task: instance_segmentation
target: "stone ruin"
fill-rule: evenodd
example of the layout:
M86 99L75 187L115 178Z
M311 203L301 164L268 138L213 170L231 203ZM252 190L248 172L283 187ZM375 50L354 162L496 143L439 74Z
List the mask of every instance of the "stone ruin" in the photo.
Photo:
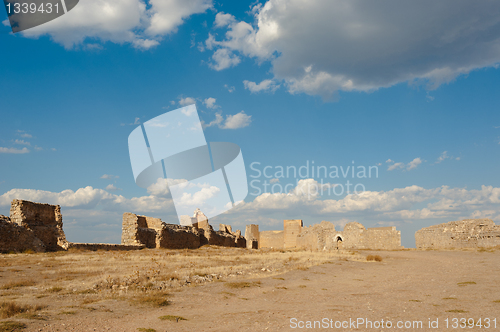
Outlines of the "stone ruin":
M204 245L213 245L229 247L246 247L246 239L242 237L240 230L233 232L230 225L219 224L219 231L215 231L209 223L205 215L198 208L190 221L190 225L178 225L165 223L161 219L138 215L131 213L124 213L122 227L122 236L121 243L124 245L143 245L148 248L189 249L194 249Z
M11 204L10 217L0 216L0 252L11 252L31 250L38 252L64 250L68 249L69 244L66 240L64 232L62 228L62 219L61 210L59 205L54 205L35 203L28 201L14 199Z
M302 248L312 250L356 249L382 249L386 250L401 249L401 232L394 227L365 228L361 223L353 222L349 223L345 226L343 231L337 231L334 224L325 221L308 227L303 227L302 220L284 220L284 231L266 231L260 232L259 248L275 248L279 249L294 248Z
M446 223L431 226L420 230L415 233L416 249L448 249L490 247L500 246L500 225L496 225L491 219L465 219L460 221L453 221Z

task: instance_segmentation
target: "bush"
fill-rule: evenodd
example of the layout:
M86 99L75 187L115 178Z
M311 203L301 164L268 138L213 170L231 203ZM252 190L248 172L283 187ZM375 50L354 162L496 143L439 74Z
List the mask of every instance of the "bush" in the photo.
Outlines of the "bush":
M383 260L381 256L377 255L368 255L366 258L367 261L374 261L381 262Z

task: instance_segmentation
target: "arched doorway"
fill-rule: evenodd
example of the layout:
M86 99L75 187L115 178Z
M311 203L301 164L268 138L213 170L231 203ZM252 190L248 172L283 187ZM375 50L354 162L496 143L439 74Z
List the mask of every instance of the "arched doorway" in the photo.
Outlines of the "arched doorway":
M342 249L343 247L343 243L344 239L343 239L342 235L338 234L336 236L335 234L334 240L335 246L336 244L336 249Z

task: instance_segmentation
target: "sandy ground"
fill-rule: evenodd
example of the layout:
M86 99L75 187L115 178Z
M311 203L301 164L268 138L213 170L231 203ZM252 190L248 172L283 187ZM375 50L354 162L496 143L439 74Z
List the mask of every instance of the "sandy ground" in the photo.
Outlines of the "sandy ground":
M44 303L48 306L38 314L42 319L31 319L15 316L2 320L20 322L27 325L26 331L243 331L321 331L325 330L352 331L449 331L464 330L464 319L476 324L481 317L481 324L470 329L465 322L466 330L483 331L500 331L500 250L487 252L469 251L361 251L356 257L371 254L381 255L383 262L368 262L360 260L329 259L321 264L307 268L295 269L281 274L269 272L250 279L248 275L228 277L213 282L173 288L167 296L170 305L156 307L143 303L136 303L117 297L106 297L99 301L83 304L70 294L57 294L37 299L38 303ZM17 298L5 290L2 299L26 300L27 294ZM187 320L163 320L158 317L167 316L181 316ZM367 324L353 325L353 321L361 323L361 319L372 321L375 326ZM438 328L429 328L429 321L440 323ZM306 328L320 320L322 327ZM1 273L4 278L9 271L5 267ZM392 328L388 328L387 321L391 322ZM491 327L484 328L487 321ZM404 329L404 324L413 327ZM396 326L403 323L402 329Z

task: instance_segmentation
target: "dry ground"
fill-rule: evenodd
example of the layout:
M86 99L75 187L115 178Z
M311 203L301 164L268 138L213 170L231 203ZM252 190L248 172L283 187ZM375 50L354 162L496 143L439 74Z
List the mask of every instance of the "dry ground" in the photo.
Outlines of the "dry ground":
M487 329L478 326L466 329L477 331L500 331L500 250L464 251L370 251L348 252L269 251L226 248L203 247L196 250L147 250L123 252L111 251L0 255L0 331L294 331L298 330L377 331L429 331L428 321L439 319L439 328L433 331L454 331L463 329L452 329L453 318L475 320L489 318L491 327ZM422 321L422 328L398 329L359 327L311 329L291 328L302 322L327 320L331 323L353 320L361 318L377 322L390 320L394 324L400 321ZM443 327L448 316L450 328ZM496 317L496 330L492 323Z

